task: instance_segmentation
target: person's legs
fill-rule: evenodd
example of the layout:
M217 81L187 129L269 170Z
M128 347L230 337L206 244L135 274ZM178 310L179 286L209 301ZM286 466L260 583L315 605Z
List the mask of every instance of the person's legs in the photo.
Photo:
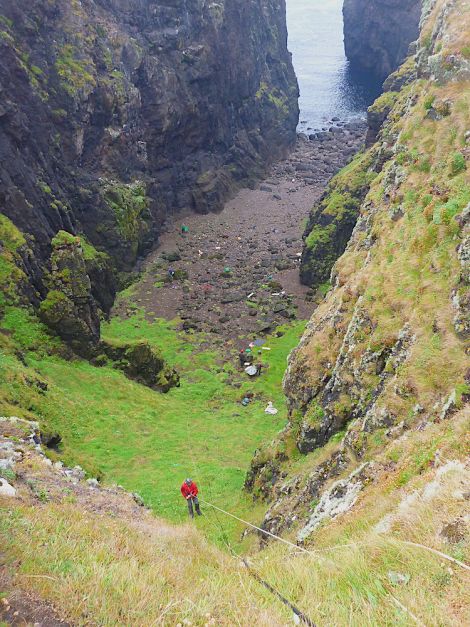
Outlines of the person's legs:
M199 516L203 515L202 514L202 511L201 513L199 503L197 496L195 497L194 498L194 502L196 511Z
M188 506L189 514L192 518L194 518L193 507L192 498L188 498L187 501Z

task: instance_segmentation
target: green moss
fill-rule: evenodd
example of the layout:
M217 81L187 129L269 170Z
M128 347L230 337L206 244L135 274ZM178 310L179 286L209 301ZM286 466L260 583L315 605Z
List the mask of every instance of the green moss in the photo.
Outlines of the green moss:
M372 159L371 152L358 154L355 159L335 176L329 184L326 195L312 210L305 240L305 248L301 272L304 281L315 287L327 281L332 267L334 263L344 250L358 216L360 206L377 174L370 170Z
M40 312L48 317L47 319L55 323L59 322L63 316L64 307L68 307L70 302L67 296L62 292L58 290L50 290L47 295L46 299L40 304Z
M266 82L262 81L255 95L256 99L259 100L265 99L277 108L283 115L287 115L289 113L289 109L287 99L281 93L278 89L274 88L271 89Z
M84 235L79 236L85 262L99 262L108 261L109 257L105 252L99 251L87 240Z
M463 154L459 152L456 152L451 155L449 164L449 168L451 176L455 176L462 172L466 170L466 163L465 158Z
M375 101L369 108L369 111L373 113L383 113L389 111L394 105L398 99L399 93L394 91L388 91L390 92L385 92L380 96Z
M23 235L15 225L5 216L0 213L0 306L4 306L8 303L16 303L19 299L19 288L23 282L27 282L27 278L20 266L20 258L17 251L20 247L25 245L26 241Z
M434 100L435 102L436 96L433 94L429 94L425 99L423 105L424 109L427 111L431 110L433 106Z
M51 244L53 248L65 245L77 244L78 238L75 236L61 229L51 241Z
M120 235L129 242L131 243L133 252L136 252L138 245L140 232L145 228L143 216L148 207L149 203L146 193L145 186L141 181L136 181L130 184L125 184L114 182L107 184L104 190L104 197L108 206L112 211L114 215Z
M72 96L76 95L78 91L95 86L96 80L92 73L94 69L91 60L85 60L80 58L79 52L71 43L63 46L55 63L55 68L58 75L61 80L61 84L63 88L68 94Z
M42 192L48 195L49 195L53 196L51 187L46 183L43 181L39 180L37 183Z
M11 28L13 25L13 21L5 16L4 15L0 15L0 23L8 28Z
M305 414L303 419L304 423L308 425L312 428L318 428L322 421L325 416L325 412L323 408L317 401L312 401L309 406Z

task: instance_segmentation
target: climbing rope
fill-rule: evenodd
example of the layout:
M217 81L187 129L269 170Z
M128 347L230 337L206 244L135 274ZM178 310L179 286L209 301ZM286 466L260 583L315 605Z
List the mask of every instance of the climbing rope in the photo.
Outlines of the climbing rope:
M206 505L226 515L231 517L244 524L264 534L274 538L294 548L298 551L300 551L311 555L315 555L315 552L306 549L293 543L270 532L261 528L230 513L208 502L201 498L200 497L200 501Z
M250 576L269 591L274 596L293 612L300 622L302 622L309 627L316 627L316 624L303 612L290 601L278 590L259 575L248 562L245 558L241 556L236 552L231 544L222 522L220 520L215 510L219 510L223 513L228 513L202 499L199 500L213 509L218 526L222 533L222 538L230 553L243 564Z
M280 592L258 574L249 564L245 558L237 554L230 542L228 535L221 520L217 514L218 511L234 518L247 525L257 529L262 530L248 522L241 519L199 497L199 501L212 509L216 519L216 524L221 533L221 537L227 548L234 558L241 561L249 575L292 611L295 616L302 622L309 627L316 627L315 623L304 613L299 609ZM193 469L197 475L197 464L192 450L190 447L189 455ZM270 533L266 532L276 538L287 543L297 549L301 548ZM210 518L206 518L212 526L215 527L214 523Z

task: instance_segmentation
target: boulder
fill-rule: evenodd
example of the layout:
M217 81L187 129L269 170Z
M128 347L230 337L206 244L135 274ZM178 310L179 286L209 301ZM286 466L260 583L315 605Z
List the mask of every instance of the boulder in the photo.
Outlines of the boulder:
M16 489L12 486L10 485L6 479L0 477L0 496L9 497L16 497Z

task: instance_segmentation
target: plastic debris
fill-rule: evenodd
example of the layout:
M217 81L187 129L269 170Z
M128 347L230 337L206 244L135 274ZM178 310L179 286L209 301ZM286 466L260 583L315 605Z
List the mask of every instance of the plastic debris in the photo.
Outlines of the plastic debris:
M257 370L256 366L251 365L246 368L245 369L245 373L249 375L250 376L254 376L257 374ZM277 409L276 412L277 414Z
M278 409L276 409L271 401L269 401L267 406L265 410L265 413L273 415L275 415L278 413Z

